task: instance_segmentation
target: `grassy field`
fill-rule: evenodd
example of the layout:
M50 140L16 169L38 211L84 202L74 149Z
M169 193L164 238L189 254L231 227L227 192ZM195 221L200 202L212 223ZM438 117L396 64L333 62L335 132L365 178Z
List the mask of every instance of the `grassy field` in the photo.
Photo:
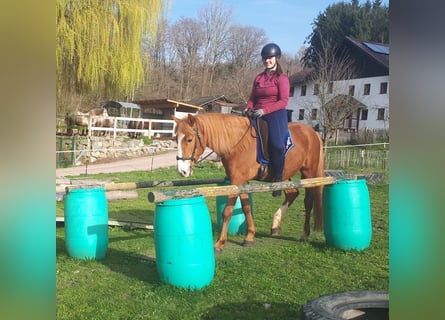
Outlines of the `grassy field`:
M326 294L355 290L388 290L389 273L388 256L388 181L373 185L368 185L371 203L373 236L370 247L362 251L344 251L327 247L323 232L312 232L309 242L299 242L304 220L303 200L304 190L284 218L280 237L271 238L269 234L273 214L283 199L274 198L268 193L256 193L252 195L254 217L257 230L254 246L249 248L242 247L243 235L230 236L224 252L216 257L215 277L209 286L199 290L188 290L164 284L160 281L156 267L153 231L117 227L109 228L109 244L106 257L101 260L80 260L69 257L65 248L64 227L57 227L57 319L300 319L302 306L310 299ZM138 189L139 199L112 201L108 202L109 218L152 224L155 206L147 200L148 189ZM174 168L148 172L90 175L95 179L111 179L117 182L172 179L180 179ZM195 170L194 179L225 177L223 170L209 163ZM207 198L206 203L211 215L214 240L218 235L216 228L216 198ZM57 215L63 215L63 203L57 203Z

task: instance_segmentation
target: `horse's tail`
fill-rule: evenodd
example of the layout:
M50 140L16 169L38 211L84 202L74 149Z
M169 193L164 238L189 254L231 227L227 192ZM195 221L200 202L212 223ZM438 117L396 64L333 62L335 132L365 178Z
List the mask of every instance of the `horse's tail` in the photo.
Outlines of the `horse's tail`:
M323 231L323 207L322 202L323 186L313 188L314 204L314 230ZM325 177L324 166L324 152L323 143L319 135L317 134L319 141L319 157L316 172L316 177Z

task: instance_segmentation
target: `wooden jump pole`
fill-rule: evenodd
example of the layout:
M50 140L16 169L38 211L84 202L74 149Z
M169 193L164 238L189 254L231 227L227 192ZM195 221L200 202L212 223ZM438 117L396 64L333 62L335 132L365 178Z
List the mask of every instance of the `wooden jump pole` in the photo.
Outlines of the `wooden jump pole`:
M98 183L90 184L83 184L68 186L66 186L65 191L68 192L74 189L100 187L105 189L107 191L128 190L132 190L140 188L162 187L179 186L201 185L204 184L214 184L223 183L227 180L224 178L216 178L212 179L199 179L169 180L158 180L135 182L113 183L108 183L102 184Z
M105 190L128 190L140 188L164 187L177 186L187 186L194 185L211 184L224 183L226 180L223 178L217 178L213 179L197 179L193 180L189 179L181 180L164 180L156 181L158 180L148 181L135 182L117 183L106 183L104 186Z
M67 193L73 190L78 189L105 188L107 200L134 199L138 197L138 195L135 189L142 188L160 187L181 186L188 186L208 184L220 184L226 182L226 178L215 178L213 179L199 179L169 180L159 180L135 182L115 183L107 183L103 184L99 183L89 183L65 186L65 192L57 201L62 201Z
M201 187L190 189L157 191L149 192L148 196L148 200L155 203L169 200L186 198L190 198L198 196L215 196L232 195L244 193L249 193L264 192L297 188L308 188L337 183L335 177L318 177L292 181L288 181L256 184L232 185L212 187Z

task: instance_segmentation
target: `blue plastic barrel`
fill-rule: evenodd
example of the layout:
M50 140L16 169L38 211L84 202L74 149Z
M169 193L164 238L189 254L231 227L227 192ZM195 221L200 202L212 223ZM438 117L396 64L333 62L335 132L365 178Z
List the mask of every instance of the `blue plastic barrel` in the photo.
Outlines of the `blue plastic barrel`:
M68 254L72 257L82 259L101 259L105 257L108 246L108 208L105 190L104 188L91 188L87 189L74 189L67 192L65 199L64 211L65 239L66 247Z
M357 250L362 250L370 246L372 234L371 215L369 194L365 179L359 179L357 180L340 180L333 184L325 186L323 192L324 228L324 232L327 244L332 247L339 249L348 250L352 249Z
M241 201L239 197L238 197L235 203L234 208L233 214L229 222L228 227L228 234L232 235L241 234L245 235L247 232L247 226L245 216L242 207ZM229 196L217 196L216 199L217 224L217 230L220 232L222 228L223 218L223 213L228 197ZM252 197L250 193L248 193L251 210L251 213L253 217Z
M209 212L203 196L198 197L164 201L156 204L154 218L154 233L156 260L158 273L162 282L178 287L193 289L200 289L210 284L214 278L215 266L215 259L213 245L212 225Z

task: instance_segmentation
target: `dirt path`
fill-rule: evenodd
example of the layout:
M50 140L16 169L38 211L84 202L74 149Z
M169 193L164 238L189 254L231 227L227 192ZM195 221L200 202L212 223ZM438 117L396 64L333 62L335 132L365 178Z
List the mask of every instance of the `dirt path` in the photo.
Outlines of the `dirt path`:
M176 151L168 151L168 152L147 156L124 160L111 161L104 163L95 163L76 167L56 169L56 179L62 179L68 176L75 176L101 173L124 172L145 170L149 171L160 168L175 166L176 164Z
M110 160L106 162L89 164L75 167L56 169L56 193L63 193L66 187L72 183L71 178L74 178L78 184L85 183L90 183L93 181L87 176L91 174L120 172L143 171L149 171L161 168L166 168L176 166L177 162L176 158L177 152L176 150L172 150L148 156L146 156L123 160ZM216 160L216 155L211 154L211 157L206 158L209 160ZM211 150L206 150L202 157L206 157L208 153L211 153ZM82 175L81 180L75 178ZM82 182L83 177L85 181Z

